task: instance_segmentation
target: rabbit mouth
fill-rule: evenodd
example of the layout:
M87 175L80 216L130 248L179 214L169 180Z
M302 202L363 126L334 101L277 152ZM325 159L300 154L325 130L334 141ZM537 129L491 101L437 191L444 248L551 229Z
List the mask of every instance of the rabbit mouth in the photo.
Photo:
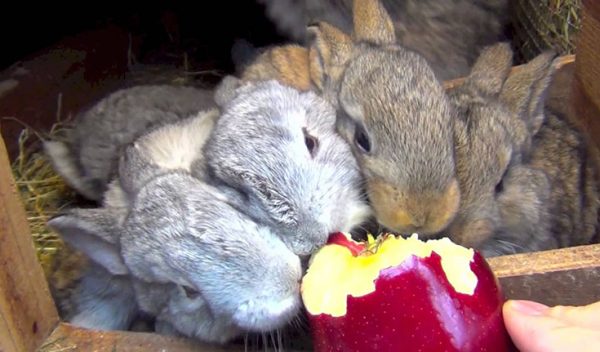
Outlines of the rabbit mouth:
M292 320L300 311L300 300L299 295L290 295L290 296L278 301L273 302L272 298L263 297L255 300L249 300L240 305L233 316L233 322L241 329L253 332L266 332L281 328Z

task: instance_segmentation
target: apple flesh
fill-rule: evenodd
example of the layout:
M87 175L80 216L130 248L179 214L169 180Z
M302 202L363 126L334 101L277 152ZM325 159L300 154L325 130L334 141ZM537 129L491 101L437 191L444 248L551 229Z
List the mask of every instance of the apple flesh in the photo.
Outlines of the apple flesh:
M454 244L448 239L421 241L415 236L405 238L388 235L380 243L371 239L365 243L355 242L343 233L331 235L329 242L313 256L301 287L303 301L308 314L315 351L462 351L511 351L515 349L504 326L502 315L503 296L497 280L484 258L478 252Z

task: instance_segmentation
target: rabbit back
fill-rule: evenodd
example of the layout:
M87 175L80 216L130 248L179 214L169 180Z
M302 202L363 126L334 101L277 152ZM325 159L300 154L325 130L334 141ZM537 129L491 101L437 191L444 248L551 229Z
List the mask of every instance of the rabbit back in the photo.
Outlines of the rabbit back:
M97 201L101 200L107 185L115 174L118 159L123 147L150 129L188 117L200 111L214 106L212 91L189 87L158 85L149 85L121 89L111 94L77 116L74 127L67 137L67 141L50 141L45 144L45 149L58 173L62 175L70 185L86 197Z

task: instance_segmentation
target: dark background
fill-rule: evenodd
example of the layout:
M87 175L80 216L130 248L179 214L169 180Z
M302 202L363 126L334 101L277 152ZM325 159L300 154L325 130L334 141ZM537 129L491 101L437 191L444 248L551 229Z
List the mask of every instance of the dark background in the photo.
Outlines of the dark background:
M114 1L95 1L73 2L68 4L24 2L18 2L9 10L3 10L0 22L0 31L2 39L1 71L15 62L55 43L61 39L82 32L104 27L109 24L116 25L125 29L135 35L143 37L141 52L141 61L159 60L157 52L165 51L165 47L175 50L185 50L199 60L209 56L225 69L231 68L230 50L234 40L243 38L258 46L283 42L286 39L278 35L273 25L264 15L264 7L253 0L187 1ZM179 31L179 38L170 38L166 31L164 18L170 18L165 21L171 24L176 21Z

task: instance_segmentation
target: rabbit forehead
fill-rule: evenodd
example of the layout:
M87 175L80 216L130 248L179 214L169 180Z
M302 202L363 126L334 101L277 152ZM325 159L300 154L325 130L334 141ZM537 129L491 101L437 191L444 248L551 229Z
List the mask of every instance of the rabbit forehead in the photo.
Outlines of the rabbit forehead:
M452 109L440 85L429 68L414 53L400 52L374 52L371 56L365 55L359 59L370 60L379 63L366 69L357 62L351 63L356 66L354 73L351 67L347 70L340 91L340 105L354 121L364 126L372 145L370 156L359 156L367 171L390 182L404 184L417 183L421 186L444 188L454 175L454 155L452 139ZM427 180L427 185L419 180ZM416 63L407 62L414 59Z

